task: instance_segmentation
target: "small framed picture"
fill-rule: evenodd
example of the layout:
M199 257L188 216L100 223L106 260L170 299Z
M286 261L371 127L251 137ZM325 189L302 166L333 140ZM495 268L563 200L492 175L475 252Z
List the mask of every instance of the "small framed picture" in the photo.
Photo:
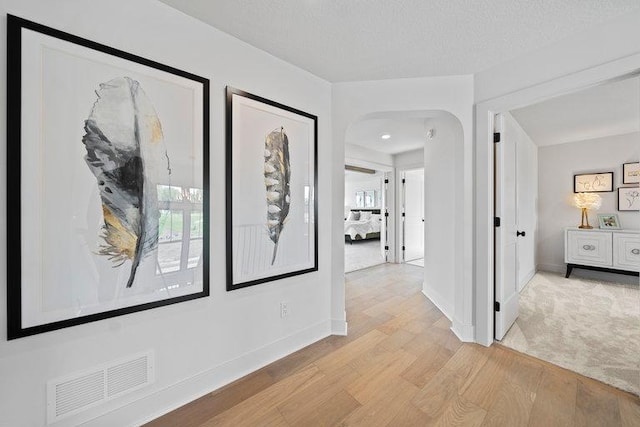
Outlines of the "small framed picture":
M613 172L604 172L602 173L580 174L574 175L574 193L589 192L613 192Z
M360 208L365 207L365 192L363 191L357 191L356 194L356 207Z
M636 187L619 187L618 190L618 211L640 211L640 188Z
M617 214L611 214L605 213L607 214L598 214L599 227L602 229L620 229L620 225L619 220Z
M623 164L623 184L635 184L640 183L640 162L633 162L631 163L627 163Z

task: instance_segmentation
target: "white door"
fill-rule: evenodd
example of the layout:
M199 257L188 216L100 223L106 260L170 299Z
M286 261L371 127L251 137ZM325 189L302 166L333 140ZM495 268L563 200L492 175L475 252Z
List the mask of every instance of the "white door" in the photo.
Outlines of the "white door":
M509 133L502 124L504 119L499 114L496 118L496 131L500 133L500 142L495 144L495 181L496 185L495 198L495 216L500 218L500 225L495 227L495 255L496 259L495 278L495 338L500 341L518 317L519 295L517 287L519 282L517 262L518 258L517 249L517 190L516 186L517 166L516 143L509 137Z
M515 140L516 146L516 192L517 202L516 206L517 216L517 226L520 233L517 239L518 279L518 291L521 291L534 275L536 270L535 259L535 235L537 228L537 149L533 142L519 133L523 130L518 129ZM511 136L510 126L506 125L507 136Z
M425 257L424 255L424 169L418 169L405 172L404 177L404 252L404 261L407 262Z
M385 262L389 262L389 226L388 222L389 216L388 204L389 196L389 186L390 174L386 172L383 173L382 186L382 194L381 215L380 219L381 223L380 237L381 245L381 252Z

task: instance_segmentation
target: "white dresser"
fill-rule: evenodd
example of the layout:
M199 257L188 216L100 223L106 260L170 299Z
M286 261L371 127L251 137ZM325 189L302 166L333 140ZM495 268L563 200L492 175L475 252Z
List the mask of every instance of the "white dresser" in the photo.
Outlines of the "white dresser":
M633 230L588 229L570 228L565 228L565 261L567 265L566 277L568 278L573 268L580 268L619 273L637 276L640 271L640 232Z

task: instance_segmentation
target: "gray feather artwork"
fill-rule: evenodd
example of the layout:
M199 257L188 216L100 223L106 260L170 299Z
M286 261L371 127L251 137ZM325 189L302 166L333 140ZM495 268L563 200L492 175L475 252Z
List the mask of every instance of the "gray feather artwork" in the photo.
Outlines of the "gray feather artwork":
M290 204L290 174L289 143L288 138L283 127L274 130L267 135L265 139L265 150L264 154L265 160L264 171L266 190L267 212L267 227L269 236L274 245L271 266L275 261L280 237L284 224L289 212Z
M100 244L98 254L108 257L116 268L131 260L131 267L126 287L132 287L140 262L157 247L159 230L159 214L156 189L156 183L167 183L170 172L169 162L160 121L153 106L138 82L128 77L118 77L100 85L96 92L97 98L84 127L86 133L82 140L86 150L85 161L96 179L101 199L104 223L100 234L104 243Z

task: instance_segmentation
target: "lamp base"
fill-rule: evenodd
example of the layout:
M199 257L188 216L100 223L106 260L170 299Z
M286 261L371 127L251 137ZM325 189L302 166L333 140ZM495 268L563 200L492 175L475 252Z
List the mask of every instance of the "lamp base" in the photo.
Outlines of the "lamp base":
M579 226L578 227L578 228L583 229L593 229L593 227L589 225L581 225Z

